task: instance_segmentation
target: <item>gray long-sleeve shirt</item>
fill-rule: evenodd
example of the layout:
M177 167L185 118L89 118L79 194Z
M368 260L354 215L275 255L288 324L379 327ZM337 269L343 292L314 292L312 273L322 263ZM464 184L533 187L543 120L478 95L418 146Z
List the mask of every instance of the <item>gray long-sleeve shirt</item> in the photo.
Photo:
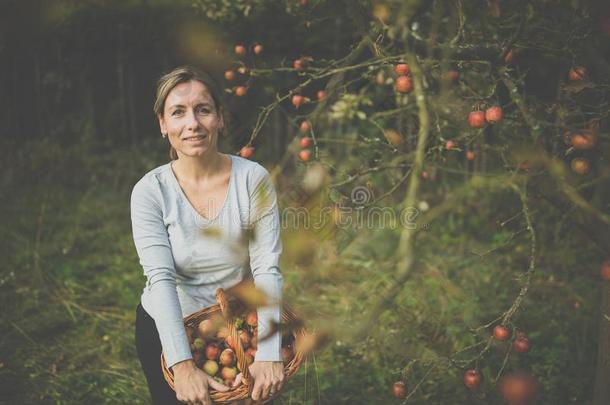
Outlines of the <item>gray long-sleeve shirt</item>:
M282 250L279 216L276 193L268 171L258 163L230 154L232 162L230 180L226 198L216 217L208 219L200 215L183 193L169 162L146 173L134 186L131 196L131 214L134 243L147 281L141 297L142 305L155 321L168 367L192 357L182 318L216 302L214 293L218 287L228 288L240 282L251 272L256 287L262 290L274 304L258 308L258 325L259 335L280 321L283 280L279 267L279 261ZM281 333L275 332L272 336L259 342L255 361L281 361ZM254 238L244 237L247 226L252 228Z

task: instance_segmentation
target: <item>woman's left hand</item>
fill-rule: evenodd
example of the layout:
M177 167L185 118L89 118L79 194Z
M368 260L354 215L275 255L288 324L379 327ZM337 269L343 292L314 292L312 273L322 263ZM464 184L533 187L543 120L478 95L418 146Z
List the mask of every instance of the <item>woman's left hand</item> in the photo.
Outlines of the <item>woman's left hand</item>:
M284 366L282 361L254 361L249 367L249 371L254 381L254 385L252 391L252 399L256 401L260 400L264 401L281 390L285 380ZM233 389L241 384L241 372L236 378L235 382L232 386Z

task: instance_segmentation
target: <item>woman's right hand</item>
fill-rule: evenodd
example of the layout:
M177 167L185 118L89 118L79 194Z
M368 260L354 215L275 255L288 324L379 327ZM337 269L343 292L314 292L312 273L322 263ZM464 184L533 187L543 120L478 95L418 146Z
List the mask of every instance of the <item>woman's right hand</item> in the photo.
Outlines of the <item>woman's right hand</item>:
M190 405L212 405L208 387L210 387L218 391L227 392L230 388L218 382L200 369L196 367L195 363L192 359L179 362L172 366L172 370L174 374L174 382L177 400L184 402Z

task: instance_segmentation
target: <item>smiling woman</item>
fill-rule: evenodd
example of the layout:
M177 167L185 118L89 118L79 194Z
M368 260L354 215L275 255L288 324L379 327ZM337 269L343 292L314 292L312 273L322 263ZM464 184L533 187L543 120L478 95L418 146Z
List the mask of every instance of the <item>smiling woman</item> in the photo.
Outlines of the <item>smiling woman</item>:
M283 279L279 267L279 259L282 249L276 194L268 171L261 165L238 156L220 153L217 148L218 137L224 130L223 110L217 88L208 74L191 67L180 67L160 78L154 109L162 134L169 139L171 161L148 172L134 186L131 197L131 215L134 242L147 280L137 312L136 325L136 347L154 404L171 404L180 401L192 404L211 404L209 388L224 392L238 386L240 379L219 381L202 371L195 363L182 318L215 303L216 288L227 289L252 276L255 286L264 292L268 299L267 305L258 309L258 332L269 331L280 322ZM254 381L252 400L267 399L282 388L285 378L281 352L281 333L277 330L259 342L249 371ZM160 361L161 351L174 375L175 393L163 378ZM248 230L253 231L254 239L244 238ZM212 226L216 232L201 232Z

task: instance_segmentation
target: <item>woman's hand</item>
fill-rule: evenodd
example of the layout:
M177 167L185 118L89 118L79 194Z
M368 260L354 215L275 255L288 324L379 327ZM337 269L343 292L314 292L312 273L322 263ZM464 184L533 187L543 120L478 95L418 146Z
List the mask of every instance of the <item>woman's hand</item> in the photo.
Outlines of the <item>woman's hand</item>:
M230 388L218 382L201 370L197 368L193 360L187 360L178 363L171 367L174 373L174 377L176 396L177 400L184 402L190 405L213 405L209 393L208 386L218 391L225 392Z
M251 397L255 401L261 400L264 401L281 390L285 380L284 366L282 361L256 361L249 366L249 371L254 381ZM233 388L237 387L241 382L241 372L237 377L232 387Z

